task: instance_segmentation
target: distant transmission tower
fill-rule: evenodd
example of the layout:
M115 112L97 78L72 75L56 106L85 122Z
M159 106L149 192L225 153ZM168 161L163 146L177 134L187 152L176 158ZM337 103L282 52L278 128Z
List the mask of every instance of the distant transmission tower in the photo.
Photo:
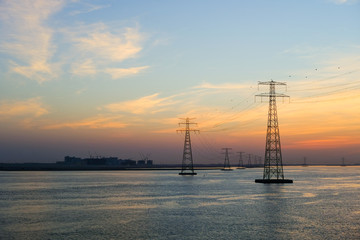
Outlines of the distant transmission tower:
M224 164L224 168L220 170L227 171L232 171L232 170L230 166L229 157L229 152L227 151L232 150L232 148L222 148L222 150L226 151L222 153L225 154Z
M177 132L185 132L185 137L183 154L182 165L182 169L179 175L195 175L198 174L194 172L193 166L193 162L191 145L190 132L199 133L200 131L195 129L191 129L189 125L194 124L196 125L196 123L192 123L189 121L195 119L193 118L179 118L186 121L184 122L180 122L179 125L180 127L182 124L186 125L184 129L177 130Z
M341 166L346 166L345 162L345 158L343 156L342 158L342 162Z
M251 156L251 154L248 154L248 167L252 167Z
M307 164L307 160L306 162L307 158L305 156L304 159L303 167L307 167L308 165Z
M280 82L276 82L272 80L267 82L259 82L259 85L269 85L270 89L269 93L265 93L255 96L260 97L269 97L269 103L268 118L266 140L265 155L264 166L263 179L256 179L255 182L262 183L292 183L293 181L289 179L284 179L282 159L280 139L277 111L276 102L276 97L290 97L286 95L280 94L275 92L275 85L282 85L286 86L286 83Z
M242 156L244 155L241 155L245 152L236 152L239 153L239 159L238 168L236 169L244 169L244 166Z

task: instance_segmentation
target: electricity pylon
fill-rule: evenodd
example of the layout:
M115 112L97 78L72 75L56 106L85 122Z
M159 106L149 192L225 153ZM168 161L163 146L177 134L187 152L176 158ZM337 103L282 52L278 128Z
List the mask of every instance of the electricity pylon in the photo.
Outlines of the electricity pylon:
M304 159L303 167L307 167L308 166L306 161L307 159L305 156Z
M267 82L259 82L258 85L269 85L269 93L263 93L255 96L258 97L269 97L269 107L268 114L267 131L266 138L265 155L264 166L263 179L256 179L255 182L262 183L292 183L293 181L289 179L284 179L281 148L279 129L277 112L276 101L276 97L290 97L286 95L280 94L275 92L275 86L278 85L286 86L286 83L278 82L272 80Z
M239 162L237 170L238 169L244 169L244 166L242 157L243 155L242 154L246 152L236 152L239 153Z
M248 167L251 167L252 165L251 158L251 154L248 154Z
M258 157L256 154L254 157L254 166L256 167L258 164Z
M221 149L226 151L222 153L225 154L224 164L224 168L220 170L227 171L232 171L231 167L230 166L229 158L229 154L228 150L232 150L232 148L223 148Z
M177 132L185 132L185 137L183 153L182 165L182 169L179 175L195 175L198 174L194 172L193 165L192 150L191 145L190 132L199 133L200 131L195 129L191 129L189 125L194 124L196 125L198 123L191 123L190 120L196 119L194 118L179 118L186 121L184 122L180 122L179 125L180 127L182 124L186 125L184 129L177 130Z
M345 162L345 158L343 156L342 158L342 162L341 166L346 166Z

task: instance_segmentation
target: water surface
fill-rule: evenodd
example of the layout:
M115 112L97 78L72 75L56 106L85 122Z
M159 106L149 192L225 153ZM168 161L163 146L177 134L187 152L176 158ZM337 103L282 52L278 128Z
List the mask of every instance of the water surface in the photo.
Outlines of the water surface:
M294 179L294 184L281 184L271 185L255 183L253 179L262 177L262 169L244 169L225 172L216 170L208 171L198 171L198 176L181 176L175 171L79 171L63 172L59 171L29 172L0 172L0 239L222 239L360 239L360 167L285 167L285 178Z

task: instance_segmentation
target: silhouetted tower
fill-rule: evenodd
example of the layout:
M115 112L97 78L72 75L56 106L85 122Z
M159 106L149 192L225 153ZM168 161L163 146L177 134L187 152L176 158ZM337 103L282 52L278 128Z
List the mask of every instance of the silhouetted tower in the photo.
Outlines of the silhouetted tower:
M343 156L342 158L342 162L341 166L346 166L345 162L345 158Z
M220 170L230 171L232 170L230 166L229 157L229 150L232 150L232 148L222 148L222 150L226 151L222 154L225 154L224 164L224 168Z
M244 152L236 152L239 153L239 158L238 169L240 169L244 168L243 159L242 157Z
M292 183L293 181L288 179L284 179L281 148L278 121L276 102L276 97L290 97L286 95L280 94L275 92L275 85L281 85L286 86L286 83L280 82L276 82L272 80L267 82L259 82L258 85L269 85L269 93L265 93L255 96L262 97L269 97L269 105L268 116L267 129L266 140L265 153L264 166L263 179L256 179L255 182L266 183Z
M248 167L251 167L252 165L251 158L251 154L248 154Z
M189 121L195 118L179 118L186 121L184 122L180 122L179 125L180 127L182 124L186 125L184 129L177 130L177 132L185 132L185 137L183 154L182 165L182 169L179 175L194 175L198 174L194 172L193 165L192 151L191 144L190 133L191 131L196 133L199 132L197 133L201 132L199 130L191 129L189 125L194 124L196 125L196 123L192 123Z
M307 159L308 158L304 157L304 161L303 166L306 167L308 166L306 161Z

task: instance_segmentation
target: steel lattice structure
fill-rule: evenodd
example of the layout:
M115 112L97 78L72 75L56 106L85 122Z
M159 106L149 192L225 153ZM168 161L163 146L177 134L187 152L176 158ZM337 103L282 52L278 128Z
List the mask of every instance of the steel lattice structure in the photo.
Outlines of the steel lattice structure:
M179 175L197 175L194 171L193 164L192 152L191 143L190 133L191 131L196 133L198 132L199 134L199 130L191 129L190 126L191 124L195 124L197 123L192 123L189 121L195 118L182 118L181 119L186 121L184 122L179 123L179 126L183 125L182 124L186 125L184 129L177 130L177 132L185 132L185 136L183 154L182 165L182 169Z
M259 85L269 85L270 89L269 93L265 93L255 96L262 97L269 97L269 105L267 127L266 139L265 154L264 167L263 178L264 181L255 180L258 182L271 183L273 182L276 183L292 182L292 180L288 180L284 179L281 148L279 128L277 112L276 99L278 97L290 97L283 94L279 94L275 92L275 85L282 85L286 86L286 83L280 82L276 82L272 80L267 82L259 82Z
M252 167L251 156L253 154L248 154L248 166L247 164L248 167Z
M224 168L221 170L230 171L232 170L230 165L229 156L229 150L232 150L232 148L222 148L222 150L226 151L222 154L225 154L224 164Z
M244 167L242 155L243 156L242 154L245 152L236 152L239 153L239 160L238 167Z

